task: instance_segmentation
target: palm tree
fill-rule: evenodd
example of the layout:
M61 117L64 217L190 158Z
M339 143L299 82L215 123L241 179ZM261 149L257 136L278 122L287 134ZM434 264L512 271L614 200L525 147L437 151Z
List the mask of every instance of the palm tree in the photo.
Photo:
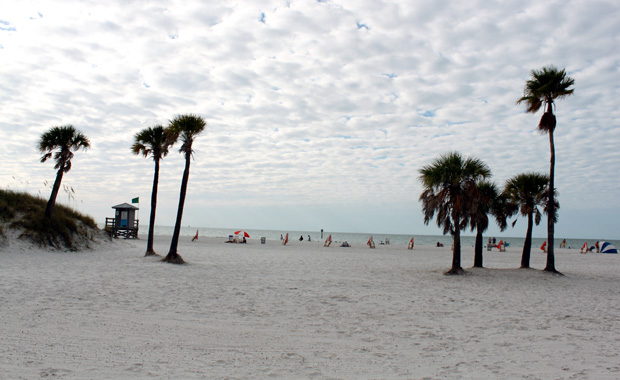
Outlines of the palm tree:
M145 256L156 255L153 247L154 229L156 212L159 172L160 160L169 153L169 149L175 142L173 134L159 124L155 126L143 129L135 135L135 141L131 148L132 152L137 155L141 154L145 157L151 155L155 163L153 183L151 199L151 207L147 247Z
M549 178L547 175L538 173L521 173L507 180L503 193L507 197L509 202L514 210L518 209L521 215L528 217L526 236L523 248L521 264L521 268L530 268L530 258L533 224L539 225L542 217L541 206L543 212L548 213L548 190ZM556 201L555 208L560 208ZM511 224L514 226L517 220Z
M476 183L476 200L469 214L471 230L476 230L474 267L483 267L483 234L487 229L489 225L489 214L493 215L501 231L505 230L507 226L507 218L510 213L507 207L506 197L499 193L496 185L489 181L484 180Z
M192 147L195 137L205 129L206 123L202 117L192 114L188 115L179 115L171 121L168 128L175 138L179 138L183 142L179 152L185 155L185 167L182 179L178 209L176 221L171 243L170 249L167 255L162 261L176 264L183 264L184 262L182 258L177 251L179 237L183 211L189 177L190 164L193 153Z
M556 218L554 207L556 203L554 199L555 192L554 179L555 159L554 132L556 125L556 120L553 110L554 100L563 98L571 95L575 89L569 88L574 85L574 79L566 75L565 69L560 70L553 65L549 65L539 70L531 70L531 79L527 81L524 90L524 95L516 103L525 102L528 113L537 113L543 106L544 112L539 123L538 128L541 132L549 134L550 152L549 188L554 190L547 193L549 197L548 202L549 209L547 229L548 233L547 239L548 243L547 260L545 271L558 273L555 268L554 251L554 226Z
M460 232L466 228L469 220L468 213L472 206L476 191L475 186L477 181L491 176L490 170L486 164L477 158L470 158L464 159L459 152L451 152L441 156L429 165L420 169L420 180L424 186L424 190L419 198L423 205L424 221L426 225L437 214L436 221L438 226L443 228L443 234L450 233L454 239L452 268L445 274L459 274L464 272L461 266Z
M41 162L44 162L53 156L56 163L54 169L58 170L51 194L45 210L45 217L50 218L52 213L64 173L70 171L71 167L71 160L74 155L73 151L77 151L81 149L87 150L90 146L89 139L84 135L78 131L70 124L65 126L56 126L42 134L38 146L38 150L42 153Z

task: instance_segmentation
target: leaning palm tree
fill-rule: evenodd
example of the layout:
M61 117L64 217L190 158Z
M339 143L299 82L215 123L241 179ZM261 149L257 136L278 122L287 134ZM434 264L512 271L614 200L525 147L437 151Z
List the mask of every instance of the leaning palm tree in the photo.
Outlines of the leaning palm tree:
M153 245L154 235L154 230L156 211L158 187L160 160L169 153L169 149L175 142L174 135L169 131L159 124L155 126L143 129L135 135L135 141L131 148L132 152L137 155L141 154L145 157L151 155L155 163L151 202L150 218L146 252L144 256L156 255Z
M178 243L185 200L186 196L189 177L190 164L193 153L192 147L195 137L205 129L206 123L202 117L192 114L188 115L180 115L171 120L168 128L173 135L180 139L183 144L179 150L185 157L185 168L183 173L176 221L169 252L163 260L165 262L177 264L184 264L182 257L177 252Z
M545 110L539 122L538 128L541 132L549 134L550 150L550 158L549 189L555 190L554 181L555 159L554 132L556 125L556 119L553 113L553 108L555 99L561 99L572 94L574 89L570 88L574 85L574 79L566 75L565 69L560 70L553 65L549 65L539 70L531 70L531 79L527 81L524 90L524 95L517 102L517 104L524 102L526 104L528 113L537 113L541 107ZM554 226L556 218L554 208L555 204L554 195L555 191L548 191L548 205L549 209L547 229L549 233L547 237L548 241L547 262L545 270L556 273L554 255Z
M516 210L517 208L521 215L528 218L526 235L522 253L521 268L530 268L530 262L533 224L539 225L542 217L542 212L548 213L548 192L549 176L538 173L521 173L507 180L503 193L508 199L509 204ZM555 209L560 208L556 200ZM517 220L511 224L514 226Z
M70 171L71 167L71 160L74 155L73 151L77 151L80 149L86 150L91 146L88 138L77 130L71 125L53 127L49 130L42 134L38 146L38 150L42 153L41 162L44 162L52 157L56 162L54 169L58 170L51 194L45 210L45 217L50 218L53 210L64 173Z
M464 272L461 266L461 257L460 234L467 226L469 218L467 213L471 210L476 191L476 182L491 176L490 170L486 164L477 158L470 158L464 159L459 152L451 152L441 156L432 163L420 169L420 180L423 184L424 190L419 198L423 205L424 221L426 225L437 214L436 219L437 225L443 228L443 234L450 233L454 238L452 268L445 274L459 274Z
M505 230L507 226L507 217L511 215L507 206L506 197L500 194L495 184L486 180L476 183L475 195L476 199L469 213L469 222L472 231L476 230L474 263L474 267L483 267L483 234L487 229L489 225L489 214L494 217L501 231Z

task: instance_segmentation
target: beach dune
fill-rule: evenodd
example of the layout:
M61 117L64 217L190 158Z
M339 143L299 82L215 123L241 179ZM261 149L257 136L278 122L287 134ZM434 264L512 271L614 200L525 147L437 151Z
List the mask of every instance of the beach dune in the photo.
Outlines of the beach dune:
M562 250L556 254L557 267L565 277L542 272L546 256L533 250L531 270L519 269L521 249L485 253L485 269L466 269L473 264L473 247L463 247L464 276L443 276L451 261L451 248L391 246L323 247L323 242L291 242L284 247L279 241L260 242L251 238L248 244L225 244L223 239L182 237L178 250L188 265L163 264L157 257L143 257L146 240L102 241L94 250L77 253L49 251L15 242L0 248L1 318L0 379L52 377L70 379L156 379L160 378L201 379L297 378L341 379L620 379L620 259L619 255L579 254L577 250ZM156 236L155 251L165 252L171 237Z

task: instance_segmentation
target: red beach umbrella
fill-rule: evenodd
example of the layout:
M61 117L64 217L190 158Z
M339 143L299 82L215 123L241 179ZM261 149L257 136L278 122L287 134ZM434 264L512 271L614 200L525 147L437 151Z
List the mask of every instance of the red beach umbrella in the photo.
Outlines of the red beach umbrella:
M251 236L248 233L242 230L240 230L233 233L236 235L238 235L242 233L244 237L248 238Z

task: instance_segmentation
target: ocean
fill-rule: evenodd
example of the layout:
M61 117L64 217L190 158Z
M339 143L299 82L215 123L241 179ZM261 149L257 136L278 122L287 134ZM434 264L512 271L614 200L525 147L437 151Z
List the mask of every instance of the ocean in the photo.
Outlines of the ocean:
M301 236L306 243L310 235L310 241L324 241L331 233L334 244L345 241L354 245L364 245L372 235L376 245L380 245L389 239L390 245L407 245L413 236L416 245L433 246L439 242L448 247L452 245L452 237L448 235L417 235L360 233L324 231L321 238L321 231L266 230L254 229L245 230L250 236L250 241L254 240L259 241L261 237L265 237L267 241L280 241L280 237L289 234L289 240L298 241ZM213 228L190 226L181 227L181 236L194 236L198 230L199 236L206 237L220 238L224 241L228 239L229 235L233 235L236 230L228 228ZM520 237L499 235L495 237L497 244L501 239L508 243L509 247L522 248L526 236ZM589 246L594 246L596 240L566 238L566 248L580 249L586 240ZM174 226L163 226L155 225L155 235L172 235ZM461 247L473 247L475 243L475 236L465 236L461 235ZM532 245L533 252L541 246L546 238L532 238ZM140 237L145 239L148 232L148 225L140 226ZM558 236L555 240L555 247L559 248L560 244L564 238ZM618 247L620 242L612 240L606 240ZM489 237L493 238L493 236L484 235L484 244L486 245Z

